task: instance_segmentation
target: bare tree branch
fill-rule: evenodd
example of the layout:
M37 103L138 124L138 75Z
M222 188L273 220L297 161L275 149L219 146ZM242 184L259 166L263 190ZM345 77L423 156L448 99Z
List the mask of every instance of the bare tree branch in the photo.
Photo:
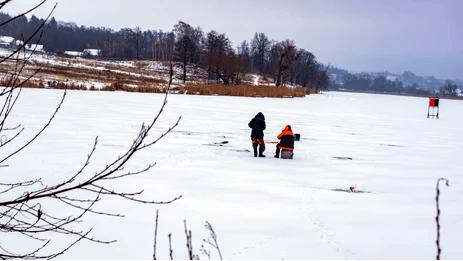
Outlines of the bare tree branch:
M93 173L87 173L98 144L98 136L94 141L80 168L62 181L54 184L45 184L40 178L28 180L10 182L0 182L0 231L5 236L11 235L22 238L24 247L30 249L18 254L8 250L5 241L0 242L0 259L12 258L35 259L50 259L62 255L82 240L104 244L111 244L116 240L100 240L91 236L92 229L76 229L86 215L91 214L114 217L123 217L123 214L97 210L96 204L108 196L144 204L169 204L181 198L181 195L166 201L159 201L149 200L138 198L144 191L121 192L113 189L109 186L117 180L147 173L157 164L152 163L139 170L125 169L126 165L140 151L151 147L173 130L179 123L181 117L169 128L160 135L150 141L150 132L158 121L167 104L167 99L173 76L173 70L171 64L169 83L162 104L150 122L142 124L138 133L128 149L100 170ZM13 157L20 157L21 153L38 139L51 125L64 103L67 93L66 89L52 114L36 133L22 144L17 144L17 138L23 135L25 131L21 124L8 128L8 120L20 96L23 87L40 72L40 67L25 77L25 70L36 51L37 46L30 52L26 52L25 47L34 38L38 37L37 45L42 38L42 29L56 8L56 3L45 20L24 40L22 44L5 57L0 58L0 63L10 60L14 60L14 69L7 81L7 86L0 91L3 103L0 108L0 149L14 147L0 159L0 168L11 167L6 163ZM71 242L64 248L47 253L52 249L54 234L69 237ZM31 12L44 4L44 0L32 8L0 24L1 27ZM59 215L54 214L43 202L53 202L59 206ZM0 9L12 1L13 0L0 1ZM157 234L158 213L156 219L156 236Z
M207 240L202 240L214 248L217 252L219 256L220 260L223 260L222 254L219 247L217 239L217 235L214 230L211 224L207 221L206 221L205 225L206 231L207 229L210 233L210 237L212 238L212 242L209 237Z

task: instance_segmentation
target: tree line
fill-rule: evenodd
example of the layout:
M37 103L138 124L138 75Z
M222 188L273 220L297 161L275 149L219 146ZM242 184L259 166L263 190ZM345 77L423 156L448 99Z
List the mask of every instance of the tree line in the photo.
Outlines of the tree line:
M53 18L44 25L44 35L40 41L46 51L58 53L66 51L81 51L89 48L100 49L102 57L110 59L126 60L145 59L159 61L173 61L180 62L183 66L183 81L186 82L187 68L188 63L199 65L207 71L207 80L227 84L240 84L246 74L258 74L273 80L276 86L287 85L299 85L305 87L328 88L330 81L326 68L317 61L314 54L302 48L298 48L292 40L275 41L263 33L257 33L248 41L243 41L235 47L225 34L213 30L206 33L199 27L195 27L181 21L176 24L171 31L153 30L142 30L138 28L125 28L117 31L103 27L90 27L80 26L70 23L62 23ZM19 39L24 35L30 34L44 20L33 16L30 18L22 17L0 28L0 34L14 37ZM0 13L0 21L8 20L10 16L4 13Z
M333 84L334 89L341 89L357 91L367 91L389 93L402 93L420 95L433 95L454 96L458 96L458 86L451 81L447 80L440 88L438 91L432 91L426 90L417 84L406 85L401 81L397 79L393 80L381 75L379 76L373 76L365 73L353 74L347 73L343 78L342 84Z
M374 77L370 75L366 74L347 74L344 78L342 88L360 91L388 92L397 93L401 93L416 94L425 95L430 94L430 92L421 88L417 85L404 86L402 82L396 79L392 81L384 76L378 76Z

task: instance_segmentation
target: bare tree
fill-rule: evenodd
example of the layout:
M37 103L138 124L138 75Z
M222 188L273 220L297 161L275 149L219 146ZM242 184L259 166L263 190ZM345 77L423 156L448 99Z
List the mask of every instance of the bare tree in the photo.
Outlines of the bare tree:
M116 180L145 173L156 165L153 163L140 170L131 170L125 168L128 162L134 158L135 154L154 145L177 126L181 118L180 116L174 124L158 137L149 141L148 136L166 107L168 91L167 89L162 105L150 122L141 124L140 130L127 150L98 171L89 174L87 170L98 144L98 137L96 137L81 167L61 182L53 184L45 184L40 177L29 180L20 180L13 182L0 182L0 231L3 235L2 239L13 237L23 243L23 248L19 253L12 250L5 239L0 242L0 258L49 259L63 254L77 243L83 240L99 243L108 244L115 240L100 240L91 236L92 229L84 230L78 229L80 223L87 214L117 217L123 217L121 213L111 213L104 211L98 211L95 207L98 202L109 197L115 197L144 204L168 204L181 198L181 196L165 201L146 200L139 197L144 191L123 192L114 190L111 185ZM14 126L8 126L10 117L24 85L35 76L38 70L27 76L23 75L26 67L35 51L26 52L25 47L34 38L41 38L43 27L50 17L56 7L56 4L45 20L29 37L25 38L22 44L9 55L0 59L0 63L11 60L15 61L15 69L9 76L6 87L0 91L2 102L0 113L0 136L3 137L0 146L2 152L8 147L8 153L0 158L0 169L4 175L8 173L8 161L14 157L19 157L22 151L38 140L40 136L50 125L61 108L66 98L65 90L53 113L36 134L21 144L17 138L24 134L25 129L22 125ZM29 10L1 23L1 27L10 22L31 12L44 4L44 0ZM57 250L57 238L70 238L67 246ZM53 202L59 207L51 209L44 202ZM12 1L13 0L0 1L0 9ZM172 82L173 71L171 68L169 86ZM53 209L59 209L59 214L54 213Z
M451 81L449 80L447 80L444 85L440 88L440 92L442 95L451 96L457 96L457 92L458 86Z
M290 69L291 69L297 60L299 56L299 54L293 41L289 40L286 40L282 42L277 44L278 54L278 65L276 79L276 86L278 86L282 85L283 81L283 74Z
M252 63L251 50L249 44L247 41L242 41L244 42L241 42L237 49L237 53L243 66L244 71L248 72L251 71L252 65L251 61Z
M255 68L258 72L263 73L265 72L266 68L266 64L270 51L271 46L271 42L268 38L264 33L255 33L254 37L251 41L251 52L253 57L253 61Z
M239 84L240 82L240 74L245 71L242 60L239 55L237 55L233 49L229 40L224 34L219 34L214 31L210 31L207 35L205 42L204 57L203 63L208 71L208 80L212 80L212 75L215 74L217 82L222 81L223 83L228 85L232 83Z
M189 62L199 62L199 56L200 44L203 34L200 28L195 29L188 24L181 21L173 27L176 34L175 51L176 51L177 59L182 62L183 66L183 83L187 82L186 81L187 68L186 67Z

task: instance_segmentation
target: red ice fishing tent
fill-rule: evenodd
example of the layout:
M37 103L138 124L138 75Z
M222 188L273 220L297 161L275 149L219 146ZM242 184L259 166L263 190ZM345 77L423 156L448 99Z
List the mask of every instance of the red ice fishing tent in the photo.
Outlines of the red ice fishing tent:
M439 117L439 97L429 97L428 110L427 118L434 118L438 119Z

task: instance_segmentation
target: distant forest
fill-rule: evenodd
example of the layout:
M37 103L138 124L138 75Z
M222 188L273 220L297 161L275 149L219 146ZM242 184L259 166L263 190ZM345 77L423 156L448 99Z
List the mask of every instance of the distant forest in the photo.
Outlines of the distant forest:
M284 84L325 89L329 87L329 78L326 68L316 60L315 55L308 51L297 47L293 40L276 41L271 39L263 33L256 33L250 41L244 41L235 47L224 33L212 31L206 33L199 27L194 27L184 22L178 22L171 31L153 30L143 31L139 28L127 28L117 31L107 28L78 26L72 23L57 22L53 17L46 25L44 29L44 34L40 42L46 51L58 53L66 51L81 51L85 49L100 49L102 57L110 59L127 60L144 59L160 61L176 61L183 64L184 72L184 81L186 81L186 69L188 64L197 64L208 71L208 80L216 80L225 84L239 84L244 73L254 73L263 75L274 80L277 87ZM0 28L0 35L9 36L21 39L23 35L29 35L43 20L33 16L30 18L22 17ZM0 13L0 22L11 18L8 14Z
M352 74L344 70L334 68L330 68L329 71L333 75L333 80L331 84L331 89L337 89L359 91L365 91L383 93L401 93L421 95L428 95L434 92L430 89L426 89L425 86L421 86L415 83L410 83L406 84L398 79L390 79L385 75L374 75L366 73L362 73Z
M339 89L396 93L404 93L426 95L440 89L443 90L449 86L456 90L455 83L442 81L441 87L435 87L431 89L420 82L393 80L389 79L383 75L361 74L352 74L340 69L327 67L316 60L316 56L308 50L298 48L292 40L275 41L263 33L257 33L248 41L244 41L234 46L224 33L212 31L206 33L199 27L194 27L181 21L176 24L171 31L153 30L143 31L139 28L126 28L116 31L109 28L78 26L73 23L57 22L53 17L44 28L44 35L40 41L46 51L57 53L68 51L81 51L85 49L100 49L102 57L106 59L129 60L142 59L160 61L175 61L183 64L183 80L186 81L187 65L194 64L199 65L207 71L207 79L226 84L240 84L244 74L249 73L259 74L273 80L276 86L285 85L296 85L307 87ZM23 35L29 35L44 21L34 16L30 18L21 17L0 28L0 35L11 36L17 39L21 39ZM10 15L0 12L0 22L10 19ZM439 81L433 80L438 86ZM450 95L457 95L455 91Z
M347 90L363 92L392 93L398 93L418 95L432 95L457 96L459 93L458 89L462 90L463 86L460 81L455 82L448 80L442 80L431 76L427 77L418 76L408 71L401 74L391 74L386 72L382 73L357 73L353 74L341 69L331 67L327 70L331 77L331 84L330 88L334 90Z

